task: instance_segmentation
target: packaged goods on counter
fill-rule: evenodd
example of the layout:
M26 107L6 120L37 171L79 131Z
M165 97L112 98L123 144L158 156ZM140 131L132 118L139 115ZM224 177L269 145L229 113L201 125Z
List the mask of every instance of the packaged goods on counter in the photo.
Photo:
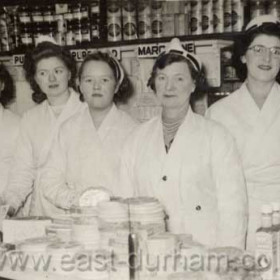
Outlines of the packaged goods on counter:
M64 225L52 224L48 226L46 226L46 236L49 237L54 237L63 242L70 242L72 239L72 225Z
M277 272L277 252L280 248L277 248L277 236L275 231L272 225L272 208L270 204L266 204L262 206L261 213L261 226L257 229L256 234L256 242L255 253L258 265L259 265L259 269L263 271L262 276L265 280L274 278Z
M6 243L13 243L24 240L25 239L32 238L41 237L45 236L45 228L46 226L51 224L51 220L50 218L42 217L28 217L26 218L17 218L5 219L4 218L2 228L3 226L3 241Z
M80 196L79 201L79 205L80 207L95 206L99 203L97 202L105 201L109 201L111 196L111 194L106 188L100 187L93 187L86 189Z

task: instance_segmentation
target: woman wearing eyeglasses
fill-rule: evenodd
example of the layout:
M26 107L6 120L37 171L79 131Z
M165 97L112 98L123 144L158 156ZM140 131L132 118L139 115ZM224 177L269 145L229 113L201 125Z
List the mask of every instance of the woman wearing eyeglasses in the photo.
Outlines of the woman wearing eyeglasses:
M157 96L162 107L162 114L141 125L131 136L125 145L122 160L120 190L120 196L152 196L160 200L168 215L168 228L171 232L192 234L194 239L209 246L233 246L244 248L247 223L247 209L246 190L243 175L234 141L231 135L220 125L194 113L189 104L191 95L196 93L203 84L204 77L201 63L198 57L184 50L178 39L174 38L166 50L159 56L154 64L149 84Z
M244 82L240 88L228 97L214 104L209 109L207 113L208 117L222 123L231 133L234 137L238 146L239 152L241 157L246 179L249 203L249 222L247 238L247 249L254 250L255 246L255 231L260 225L260 215L261 205L265 203L278 202L280 197L280 86L276 80L279 76L280 62L280 23L278 19L269 15L265 15L253 19L246 27L244 37L236 44L235 57L234 61L239 61L238 73Z

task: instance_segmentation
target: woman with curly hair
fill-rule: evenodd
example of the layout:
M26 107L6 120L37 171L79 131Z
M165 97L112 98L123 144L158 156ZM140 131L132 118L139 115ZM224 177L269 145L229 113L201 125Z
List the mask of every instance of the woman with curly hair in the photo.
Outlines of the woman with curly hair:
M80 98L84 103L84 108L78 115L65 123L61 128L59 135L59 144L42 176L41 198L43 201L42 215L50 215L62 213L68 210L73 206L78 205L80 194L87 189L91 187L101 186L107 188L113 195L118 195L118 189L116 189L116 184L118 180L121 154L123 145L127 137L136 126L136 122L128 115L116 107L118 103L126 103L132 94L131 86L127 77L122 67L114 57L106 53L96 52L86 57L81 66L79 72L79 78Z
M38 105L25 113L21 121L19 139L15 153L15 158L7 190L5 191L3 200L10 205L10 214L15 214L21 209L21 215L29 215L29 209L34 216L38 212L35 205L31 201L31 210L27 202L31 200L29 198L33 191L40 187L40 172L45 163L47 162L49 153L55 140L55 137L61 125L81 108L82 104L79 99L79 95L74 89L74 82L76 74L76 64L69 52L53 42L45 41L39 44L32 50L25 55L24 63L23 67L25 71L26 78L34 92L32 98Z
M5 189L7 185L8 179L8 175L10 170L14 152L17 137L18 133L19 123L19 117L11 112L7 107L13 100L15 96L14 86L13 79L4 65L0 65L0 135L1 133L0 142L0 194L2 194Z

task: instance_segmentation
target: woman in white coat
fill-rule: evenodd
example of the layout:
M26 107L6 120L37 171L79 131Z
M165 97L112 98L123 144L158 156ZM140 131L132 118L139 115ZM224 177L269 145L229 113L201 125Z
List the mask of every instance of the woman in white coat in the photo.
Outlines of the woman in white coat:
M255 250L255 231L261 225L260 220L260 213L262 204L273 202L279 202L280 196L280 86L276 80L279 76L280 62L280 21L274 17L269 15L265 15L256 18L249 22L245 30L245 37L236 44L235 61L239 62L237 69L241 79L245 80L241 87L229 96L212 105L207 112L208 117L221 123L226 127L235 138L242 161L245 174L248 192L249 206L249 221L247 241L247 249L251 250Z
M59 134L59 145L43 174L42 179L42 192L40 196L41 202L42 215L53 215L62 213L79 204L79 198L81 193L85 190L91 187L105 187L114 195L118 195L117 185L120 171L120 161L123 144L131 132L136 126L136 122L128 115L117 108L116 103L125 103L132 94L130 83L124 72L122 67L116 59L109 54L98 52L88 56L83 62L79 71L79 86L81 94L81 99L84 103L83 110L78 114L63 125Z
M221 246L230 245L244 248L247 221L246 216L247 211L245 183L234 141L229 133L221 126L194 113L189 104L191 93L198 89L203 78L199 59L193 54L189 53L183 49L178 39L176 37L161 55L156 60L149 83L157 95L162 106L162 114L141 125L131 136L126 143L123 154L120 187L122 196L150 196L158 198L165 207L168 217L168 228L171 232L180 233L190 233L198 241L209 246Z
M15 152L15 157L11 174L8 186L3 196L4 201L10 205L10 213L16 214L21 208L21 215L29 215L29 205L25 203L28 198L32 194L34 189L39 188L40 171L48 159L48 155L53 145L53 142L61 124L74 114L81 108L82 104L77 93L73 88L76 74L76 65L70 53L61 47L51 42L42 42L34 49L25 55L24 67L26 78L34 92L32 97L35 102L39 104L24 114L20 126L19 140ZM32 215L36 215L37 213L31 202Z
M9 73L4 65L0 65L0 136L1 134L0 141L0 194L1 196L7 185L9 172L10 172L15 147L18 134L20 118L9 110L8 111L7 107L11 101L12 102L15 96L13 79Z

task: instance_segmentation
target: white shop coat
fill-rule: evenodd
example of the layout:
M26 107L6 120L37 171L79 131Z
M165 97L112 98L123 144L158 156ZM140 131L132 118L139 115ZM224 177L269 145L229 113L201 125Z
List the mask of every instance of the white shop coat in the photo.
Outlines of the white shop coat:
M38 182L40 175L40 170L47 160L49 152L53 146L53 142L61 124L78 111L82 103L79 99L79 95L75 91L71 89L71 94L61 114L57 118L47 100L46 100L25 113L21 121L19 136L15 153L15 157L8 187L4 194L4 199L12 206L16 209L18 209L23 206L27 198L38 186ZM29 207L25 208L21 215L29 215ZM35 209L32 213L36 213L36 209Z
M120 186L123 196L150 196L158 198L165 207L169 218L168 225L170 231L177 233L191 233L196 240L209 246L228 245L244 247L245 240L247 205L245 183L234 141L230 135L223 127L196 114L189 109L187 116L177 132L168 154L165 149L163 137L163 130L160 116L156 117L141 125L129 139L125 146L123 155Z
M0 197L7 186L8 179L8 175L10 171L12 162L18 134L20 118L9 110L4 108L0 103Z
M38 203L36 208L40 208L41 215L54 216L52 215L63 213L72 206L73 202L77 200L81 191L90 187L101 186L110 190L114 195L118 195L117 185L119 176L121 152L124 143L128 136L136 126L136 123L128 114L118 109L114 104L97 131L91 117L87 103L84 103L84 109L80 114L63 125L59 134L59 145L53 155L42 175L41 179L41 194L38 194Z
M245 83L239 89L226 98L213 104L207 112L207 116L223 124L235 138L241 157L247 185L249 204L249 222L247 244L247 249L254 250L255 246L255 231L260 225L260 218L261 204L280 201L280 87L278 83L274 84L261 110L257 106L250 94Z

